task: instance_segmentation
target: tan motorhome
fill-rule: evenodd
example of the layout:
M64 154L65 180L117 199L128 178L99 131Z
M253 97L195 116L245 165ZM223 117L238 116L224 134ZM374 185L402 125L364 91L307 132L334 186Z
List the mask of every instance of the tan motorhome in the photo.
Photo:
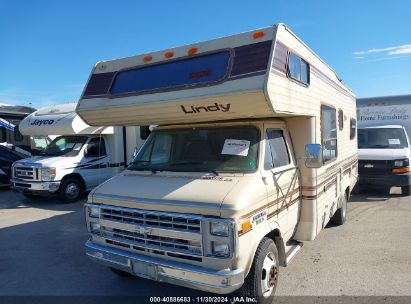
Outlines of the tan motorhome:
M149 279L176 284L226 295L239 289L241 294L267 302L271 300L276 288L280 265L285 267L301 246L301 241L312 241L331 219L335 224L343 224L346 218L348 197L357 180L357 151L355 122L356 108L354 95L339 79L335 72L285 26L281 24L213 40L127 58L97 62L75 111L90 125L158 125L150 135L128 169L90 192L85 214L91 239L86 244L87 256L121 273L126 272Z

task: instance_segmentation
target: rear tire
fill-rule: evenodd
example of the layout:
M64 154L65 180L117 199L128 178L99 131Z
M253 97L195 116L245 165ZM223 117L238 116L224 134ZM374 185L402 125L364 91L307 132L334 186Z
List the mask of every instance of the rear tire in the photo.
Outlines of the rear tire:
M342 204L342 206L338 209L337 210L331 219L331 222L336 225L342 225L345 223L347 215L347 194L344 192Z
M66 203L72 203L77 201L80 199L83 192L83 188L81 183L78 179L74 178L68 178L64 180L63 180L60 186L59 194L62 200Z
M259 303L265 304L272 303L277 286L279 271L279 264L277 247L273 240L265 236L257 248L250 271L243 285L239 291L240 296L254 298Z
M401 191L403 196L410 196L411 192L411 186L409 185L407 186L403 186L401 187Z

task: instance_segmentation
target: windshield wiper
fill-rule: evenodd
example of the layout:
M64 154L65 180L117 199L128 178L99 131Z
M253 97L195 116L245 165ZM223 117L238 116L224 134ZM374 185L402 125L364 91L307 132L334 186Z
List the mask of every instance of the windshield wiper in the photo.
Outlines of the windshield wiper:
M199 161L183 161L181 162L177 162L167 164L170 166L189 165L193 165L202 164L205 162Z
M152 161L142 160L135 160L131 162L130 161L129 165L140 163L149 163Z
M138 167L132 167L127 169L132 170L138 171L136 170L146 171L150 171L154 174L156 174L158 170L152 168ZM143 163L150 164L151 162L152 161L142 160L135 160L131 162L130 161L129 166L135 164L139 163Z

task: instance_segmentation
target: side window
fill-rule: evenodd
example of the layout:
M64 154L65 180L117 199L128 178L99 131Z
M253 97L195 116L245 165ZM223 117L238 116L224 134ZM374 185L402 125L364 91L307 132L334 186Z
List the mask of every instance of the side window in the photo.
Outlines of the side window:
M337 129L336 121L337 117L336 116L336 110L331 107L323 105L321 109L321 131L323 150L323 158L325 162L335 159L337 156L337 136L336 127Z
M3 126L0 126L0 143L5 142L7 141L6 130Z
M19 126L17 124L14 128L14 140L17 142L23 141L24 137L20 132L19 130Z
M266 137L268 145L266 145L266 150L265 165L264 163L265 169L269 169L271 166L276 168L290 164L290 159L288 151L283 133L283 131L278 129L268 129L266 132ZM270 154L271 156L271 164L270 161Z
M351 140L355 138L356 134L356 119L352 118L350 120L350 138Z
M87 149L87 157L97 157L104 156L106 155L106 151L104 138L92 138L88 144Z
M304 60L295 54L290 52L289 57L288 68L289 76L293 79L306 85L310 84L309 83L309 64Z
M338 120L339 130L342 131L344 126L344 123L343 118L344 120L343 110L339 109L338 114Z

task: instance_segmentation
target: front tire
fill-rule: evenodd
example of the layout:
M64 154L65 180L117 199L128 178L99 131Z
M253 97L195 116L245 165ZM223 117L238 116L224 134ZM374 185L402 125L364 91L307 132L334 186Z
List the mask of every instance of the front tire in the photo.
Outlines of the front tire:
M273 240L265 236L260 243L256 251L251 269L244 283L239 292L241 296L246 297L255 298L260 303L267 304L272 302L277 286L279 271L279 264L277 247Z
M80 199L83 192L83 188L81 183L78 179L74 178L69 178L65 180L64 179L60 187L60 193L59 193L62 200L66 203L72 203L77 201Z
M401 191L403 196L410 196L411 190L411 186L409 185L407 186L403 186L401 187Z
M331 222L336 225L342 225L345 223L347 215L347 194L344 192L342 204L342 206L338 209L337 210L331 219Z

